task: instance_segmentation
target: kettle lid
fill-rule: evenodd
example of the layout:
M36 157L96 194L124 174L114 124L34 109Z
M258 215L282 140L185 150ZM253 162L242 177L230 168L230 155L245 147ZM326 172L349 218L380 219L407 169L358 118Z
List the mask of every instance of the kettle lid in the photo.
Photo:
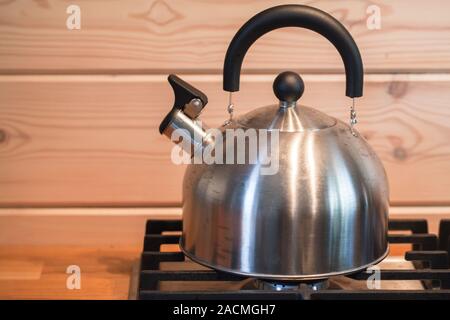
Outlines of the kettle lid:
M334 126L336 123L336 119L325 114L315 109L297 104L297 100L301 97L304 91L304 84L302 78L296 73L291 71L287 71L279 74L274 81L273 88L275 95L279 100L279 105L275 105L259 108L244 115L239 118L238 122L241 126L249 128L275 130L279 130L282 132L295 132L311 130L319 130Z

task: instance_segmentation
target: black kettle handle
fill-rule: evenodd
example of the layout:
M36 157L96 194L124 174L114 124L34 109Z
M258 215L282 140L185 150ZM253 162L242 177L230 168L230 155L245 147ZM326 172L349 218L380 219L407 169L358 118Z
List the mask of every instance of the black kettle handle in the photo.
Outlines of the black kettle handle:
M346 95L353 98L362 96L363 90L363 66L361 56L358 47L350 34L342 24L330 15L318 9L312 7L301 5L283 5L270 8L257 14L242 26L232 40L228 48L225 58L223 80L223 90L231 92L239 90L241 68L244 57L249 48L258 38L271 31L279 28L288 27L300 27L312 30L320 34L329 40L336 48L340 54L345 66L346 80Z

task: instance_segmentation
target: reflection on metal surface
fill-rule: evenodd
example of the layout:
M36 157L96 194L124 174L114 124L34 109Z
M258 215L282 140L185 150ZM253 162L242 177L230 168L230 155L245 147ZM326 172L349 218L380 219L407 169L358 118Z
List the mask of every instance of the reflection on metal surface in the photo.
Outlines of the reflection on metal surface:
M272 130L279 129L279 173L272 175L261 175L261 163L236 165L216 164L212 165L196 164L188 167L183 184L183 233L181 244L185 253L195 261L220 270L269 279L318 279L362 269L381 260L387 252L387 232L388 188L385 172L379 159L363 138L353 136L348 125L311 108L300 106L285 109L276 105L257 109L235 120L228 128L252 128ZM226 149L225 153L236 151Z

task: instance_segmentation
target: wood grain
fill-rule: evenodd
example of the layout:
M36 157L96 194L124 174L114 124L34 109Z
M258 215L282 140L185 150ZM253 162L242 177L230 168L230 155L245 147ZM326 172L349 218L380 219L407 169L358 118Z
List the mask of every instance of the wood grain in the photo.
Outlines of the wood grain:
M43 265L42 261L31 261L22 257L12 258L0 258L0 281L7 280L37 280L41 277Z
M127 299L130 283L130 277L133 264L138 260L141 249L137 246L123 246L109 247L93 244L89 246L66 246L58 245L38 246L34 245L22 246L8 246L0 245L0 261L8 261L27 260L29 264L20 264L25 276L12 279L0 279L0 299ZM81 288L72 290L66 288L67 275L66 270L69 265L78 265L81 270ZM42 271L37 279L31 279L27 276L35 271L37 262L41 264Z
M172 164L170 158L172 143L158 134L157 126L172 104L172 92L164 76L5 76L0 79L0 202L1 206L86 206L94 205L142 206L175 205L180 203L180 189L184 167ZM371 75L366 77L365 97L357 101L358 127L384 162L389 177L392 204L450 204L450 146L448 142L450 137L449 76L443 75ZM346 121L351 101L344 96L343 76L337 75L305 75L306 91L302 102ZM274 75L249 75L242 78L242 90L234 96L237 114L241 114L255 107L275 102L271 87ZM185 76L186 80L208 93L210 103L201 118L213 128L223 122L227 116L225 110L228 97L221 89L221 76Z
M163 219L168 220L181 218L181 208L53 208L21 209L0 209L0 244L9 245L57 245L80 246L90 246L94 244L104 246L134 246L141 247L145 231L145 224L148 219Z
M83 73L153 73L163 70L176 70L180 72L221 72L225 51L230 41L241 25L257 12L277 4L288 3L293 1L255 0L210 1L198 0L156 0L114 1L93 0L77 2L81 9L81 30L70 30L66 29L67 7L73 2L67 1L48 0L44 1L0 1L0 73L37 73L60 72ZM450 2L439 0L395 0L358 1L310 0L295 2L314 6L330 13L344 24L353 35L361 50L366 69L370 71L401 70L408 72L415 70L439 71L450 70L450 21L448 17ZM277 30L265 36L254 45L245 60L244 67L247 72L264 72L286 68L339 72L343 70L342 63L336 51L328 41L309 31L289 28L284 30ZM367 26L368 6L376 4L381 10L381 29L369 30Z
M9 246L22 246L26 245L45 246L61 245L66 246L90 246L95 245L112 248L124 246L142 248L145 224L148 219L180 219L182 210L178 208L25 208L1 208L0 213L0 245ZM450 207L440 207L428 206L426 207L391 207L389 211L390 218L409 219L427 219L429 227L429 232L437 234L440 220L450 218Z

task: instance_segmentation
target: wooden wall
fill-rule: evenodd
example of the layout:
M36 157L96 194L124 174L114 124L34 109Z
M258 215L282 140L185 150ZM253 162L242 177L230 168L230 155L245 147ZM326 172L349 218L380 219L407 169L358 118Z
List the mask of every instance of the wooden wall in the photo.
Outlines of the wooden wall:
M346 26L355 38L360 48L368 71L437 71L450 70L450 32L448 15L449 3L444 0L373 0L280 1L270 0L110 0L32 0L1 1L0 8L1 71L5 73L44 73L48 72L107 73L166 73L169 69L179 72L220 73L227 45L240 26L253 15L266 8L283 3L299 3L311 5L329 12ZM298 29L273 31L255 44L245 61L245 69L258 73L281 68L297 68L301 70L342 71L342 64L332 45L312 32ZM66 30L66 8L71 4L78 4L81 9L81 30ZM367 30L367 9L373 3L381 9L381 30Z
M175 72L208 94L210 102L202 118L212 127L225 121L227 96L221 89L222 64L227 45L238 28L256 12L284 1L262 0L130 0L26 1L0 1L0 207L175 206L179 204L183 167L173 165L170 160L171 143L159 135L157 127L172 105L172 93L166 79L168 73ZM331 1L287 1L309 4L325 10L341 21L351 32L360 48L366 69L365 96L357 101L358 128L369 140L384 162L391 184L392 205L450 206L450 18L450 1L422 0ZM350 101L344 94L343 67L337 52L324 38L305 30L289 28L266 35L253 46L245 60L241 91L235 95L237 114L274 101L271 84L278 71L288 69L297 71L304 76L306 90L302 102L347 121ZM81 7L81 30L68 30L66 7L74 3ZM367 7L375 3L381 10L381 30L367 29Z

